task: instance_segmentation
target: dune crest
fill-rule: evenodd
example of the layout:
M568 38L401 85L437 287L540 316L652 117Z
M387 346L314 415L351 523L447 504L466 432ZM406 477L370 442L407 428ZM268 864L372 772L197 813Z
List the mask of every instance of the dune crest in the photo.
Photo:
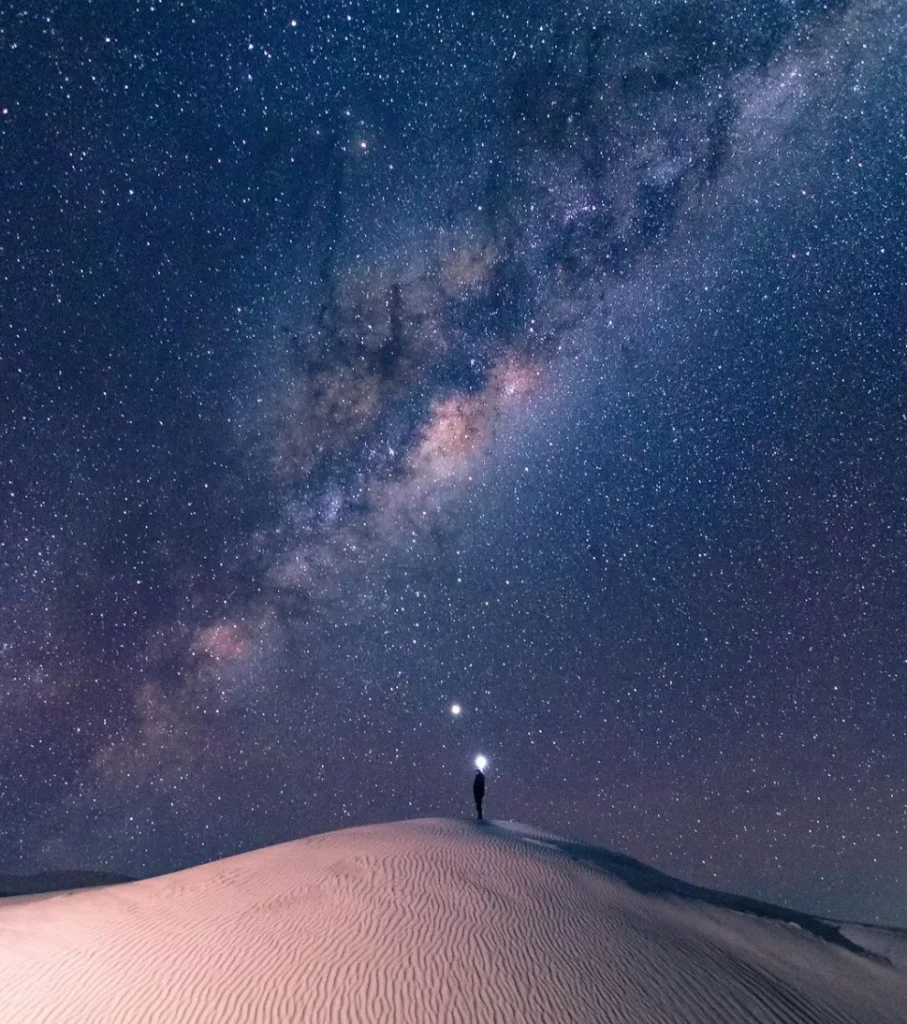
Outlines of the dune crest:
M687 885L619 855L517 825L430 819L351 829L282 844L146 881L32 900L0 901L0 1020L14 1022L260 1022L479 1021L538 1022L745 1022L906 1024L907 1018L907 932L832 923L780 908Z

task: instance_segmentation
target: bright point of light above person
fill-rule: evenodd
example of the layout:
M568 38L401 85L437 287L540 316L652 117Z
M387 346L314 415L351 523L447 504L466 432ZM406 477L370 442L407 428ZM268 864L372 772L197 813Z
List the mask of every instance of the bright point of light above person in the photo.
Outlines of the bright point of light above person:
M462 707L457 703L451 704L450 712L452 716L456 717L461 715L462 711Z
M478 755L475 760L475 765L478 770L483 771L486 767L488 763L487 758L482 755Z

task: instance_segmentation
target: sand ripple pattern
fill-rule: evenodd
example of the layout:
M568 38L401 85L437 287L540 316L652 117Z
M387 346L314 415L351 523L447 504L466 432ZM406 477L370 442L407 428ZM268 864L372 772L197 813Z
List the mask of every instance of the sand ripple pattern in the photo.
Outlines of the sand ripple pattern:
M434 819L353 829L275 846L153 880L0 905L0 1023L13 1024L184 1024L236 1022L562 1022L624 1024L907 1024L907 934L873 929L871 949L862 950L858 928L844 946L793 923L715 905L648 879L638 864L633 877L609 866L610 855L519 826Z

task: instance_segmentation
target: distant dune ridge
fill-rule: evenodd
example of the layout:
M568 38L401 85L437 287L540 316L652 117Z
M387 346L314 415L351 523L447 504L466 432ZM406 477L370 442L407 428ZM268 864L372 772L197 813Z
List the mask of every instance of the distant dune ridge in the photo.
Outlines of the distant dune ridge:
M0 875L0 897L41 894L58 891L109 885L132 881L128 876L102 872L54 871L28 875Z
M624 857L515 824L429 819L350 829L270 847L158 878L65 894L0 901L0 1020L3 1024L141 1022L432 1022L547 1022L797 1024L907 1024L907 932L832 922L687 885Z

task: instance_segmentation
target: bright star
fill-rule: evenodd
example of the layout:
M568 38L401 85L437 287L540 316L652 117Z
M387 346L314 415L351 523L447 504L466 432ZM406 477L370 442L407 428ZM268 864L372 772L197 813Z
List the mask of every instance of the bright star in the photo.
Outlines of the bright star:
M461 706L457 703L453 703L450 709L451 714L455 717L459 716L461 714L462 710Z
M475 765L478 770L483 771L486 767L488 763L487 758L482 755L478 755L475 760Z

